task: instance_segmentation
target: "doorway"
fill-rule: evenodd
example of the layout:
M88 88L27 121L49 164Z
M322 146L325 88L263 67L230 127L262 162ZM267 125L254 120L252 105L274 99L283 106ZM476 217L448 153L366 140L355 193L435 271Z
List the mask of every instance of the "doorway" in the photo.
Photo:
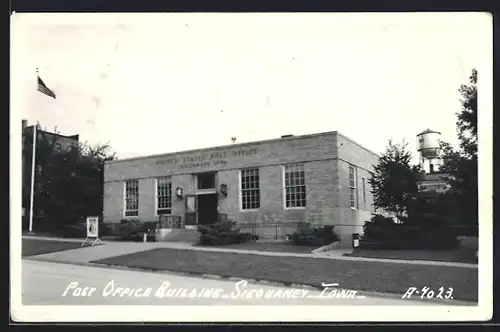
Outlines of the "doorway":
M216 192L211 194L203 194L197 195L198 220L198 224L204 225L211 224L218 222L218 196Z

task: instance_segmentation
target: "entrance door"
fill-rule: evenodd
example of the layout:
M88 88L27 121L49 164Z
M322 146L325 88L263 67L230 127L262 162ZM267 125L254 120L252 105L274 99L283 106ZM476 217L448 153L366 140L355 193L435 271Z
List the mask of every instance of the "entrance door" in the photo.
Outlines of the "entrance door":
M204 225L216 223L218 220L218 209L217 211L218 204L218 197L216 192L212 194L205 194L197 195L198 220L198 224Z

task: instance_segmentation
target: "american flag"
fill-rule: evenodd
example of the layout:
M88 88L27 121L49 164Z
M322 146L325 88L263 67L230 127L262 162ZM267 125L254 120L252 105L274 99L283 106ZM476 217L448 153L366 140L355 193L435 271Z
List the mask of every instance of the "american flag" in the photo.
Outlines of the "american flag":
M38 91L41 92L41 93L53 98L56 99L56 96L54 92L48 88L40 77L38 77Z

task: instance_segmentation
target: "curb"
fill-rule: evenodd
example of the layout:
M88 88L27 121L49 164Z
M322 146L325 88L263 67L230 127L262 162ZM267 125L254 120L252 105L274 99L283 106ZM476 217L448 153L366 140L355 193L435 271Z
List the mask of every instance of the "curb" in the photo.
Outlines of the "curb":
M22 239L26 239L44 241L48 241L69 242L84 242L85 238L64 237L48 236L28 235L22 235ZM109 242L124 242L126 241L122 241L116 237L109 237L106 236L98 238L104 243ZM132 243L134 242L129 241Z
M64 264L93 267L126 271L145 272L164 274L168 274L178 276L193 277L213 280L232 281L237 282L245 279L249 284L258 285L272 286L321 291L325 289L319 285L307 284L296 284L288 282L284 282L273 280L253 279L237 277L209 274L205 274L197 272L182 272L170 270L150 268L131 267L119 265L110 265L99 263L88 262L84 263L78 263L66 261L60 261L42 260L34 258L24 258L26 260ZM456 300L446 301L435 299L421 299L416 297L405 301L424 302L439 304L443 304L447 302L451 305L464 306L477 306L479 302L475 301ZM397 300L402 300L402 295L398 294L359 290L357 293L362 296L383 298Z
M337 241L330 244L326 245L325 245L311 251L311 253L319 253L328 251L336 249L339 249L337 248L340 244L340 241Z
M366 261L373 261L402 263L420 265L446 266L448 267L471 268L478 268L478 263L468 262L463 262L440 260L414 259L394 258L371 257L359 256L353 255L354 251L353 253L345 253L341 256L349 258L347 260Z
M79 243L84 242L85 239L84 238L80 239L76 238L69 238L49 237L41 236L31 235L24 235L23 234L22 239L36 240L41 241L48 241L67 242L74 242L76 243L81 242Z

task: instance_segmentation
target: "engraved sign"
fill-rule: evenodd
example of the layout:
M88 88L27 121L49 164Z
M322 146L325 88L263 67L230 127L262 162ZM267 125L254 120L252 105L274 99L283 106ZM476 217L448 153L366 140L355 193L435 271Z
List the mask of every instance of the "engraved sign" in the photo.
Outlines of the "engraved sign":
M224 151L206 152L194 155L190 155L181 157L173 157L156 161L156 165L166 165L170 166L177 165L182 169L201 168L206 168L216 166L220 167L227 164L227 159L232 158L256 156L258 151L257 148L252 148L248 149L243 149Z

